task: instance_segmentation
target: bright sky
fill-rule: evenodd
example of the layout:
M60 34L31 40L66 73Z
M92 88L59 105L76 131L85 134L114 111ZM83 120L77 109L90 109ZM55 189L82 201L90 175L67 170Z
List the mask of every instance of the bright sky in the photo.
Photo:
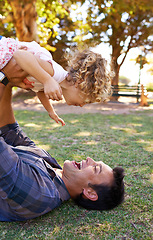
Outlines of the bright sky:
M140 65L139 64L135 64L135 61L131 61L131 59L135 59L141 52L138 48L132 48L127 55L125 60L123 64L120 69L120 76L124 76L130 79L131 80L131 84L135 84L138 83L139 77L139 69ZM144 84L144 85L149 82L153 82L153 76L150 75L147 71L151 66L152 65L145 64L143 69L141 71L140 79L142 84ZM103 57L110 61L110 56L111 50L109 46L106 44L102 43L94 49L95 52L100 53L101 53Z

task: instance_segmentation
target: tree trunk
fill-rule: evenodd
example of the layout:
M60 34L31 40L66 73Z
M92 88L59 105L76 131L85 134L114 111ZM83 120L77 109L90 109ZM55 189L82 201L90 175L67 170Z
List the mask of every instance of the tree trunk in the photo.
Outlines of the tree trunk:
M20 42L21 41L27 41L29 42L34 40L38 42L39 42L39 40L37 34L37 27L36 20L37 16L36 7L36 0L30 0L32 1L26 0L9 0L9 2L12 8L13 13L13 17L15 29L16 31L16 35Z
M112 87L113 87L114 85L116 90L114 91L118 92L117 89L117 88L119 81L119 74L120 66L117 62L117 58L113 57L115 58L111 58L113 59L112 69L113 68L112 70L114 71L114 76L111 83ZM113 100L117 101L119 97L117 96L113 96L112 95L111 100Z

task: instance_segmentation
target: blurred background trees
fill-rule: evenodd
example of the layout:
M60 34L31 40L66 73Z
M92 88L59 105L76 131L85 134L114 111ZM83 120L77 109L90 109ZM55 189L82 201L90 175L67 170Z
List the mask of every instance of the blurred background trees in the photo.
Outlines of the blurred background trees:
M111 58L115 75L111 85L117 85L119 81L119 74L120 68L124 61L130 49L135 47L144 46L144 55L149 51L153 51L153 1L147 0L114 0L110 1L102 0L81 0L83 1L71 0L62 1L56 0L55 1L49 0L6 0L4 1L0 0L0 34L9 37L16 37L21 41L30 41L35 40L52 52L54 59L64 66L62 56L66 49L72 46L82 45L83 46L94 47L102 42L108 44L111 48Z

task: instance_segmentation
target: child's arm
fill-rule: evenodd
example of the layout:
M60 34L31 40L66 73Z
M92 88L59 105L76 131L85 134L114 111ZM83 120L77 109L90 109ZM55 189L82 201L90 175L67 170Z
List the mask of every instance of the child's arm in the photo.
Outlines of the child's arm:
M43 91L39 91L37 94L38 97L44 107L47 111L50 117L57 123L61 122L62 126L66 125L65 124L64 120L59 117L56 113L52 105L49 100L46 96Z
M43 69L37 60L35 56L31 53L27 51L23 50L17 50L14 54L13 56L20 67L30 75L37 79L40 82L44 85L44 91L47 97L52 99L53 100L62 100L62 92L60 87L58 83L52 78L50 74ZM46 63L47 65L47 62Z

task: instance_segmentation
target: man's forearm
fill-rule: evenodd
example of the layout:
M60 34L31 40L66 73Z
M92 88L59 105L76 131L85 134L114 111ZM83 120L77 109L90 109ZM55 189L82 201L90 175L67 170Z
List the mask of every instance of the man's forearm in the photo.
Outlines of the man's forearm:
M1 83L6 86L7 85L9 81L4 72L2 71L0 71L0 83Z
M12 58L5 67L1 70L5 75L9 81L15 83L20 82L24 81L23 80L27 75L27 73L20 68L17 64L14 58Z
M6 87L0 88L1 90L0 108L0 127L4 126L8 124L11 124L15 122L15 119L11 103L12 99L12 85L10 82Z

